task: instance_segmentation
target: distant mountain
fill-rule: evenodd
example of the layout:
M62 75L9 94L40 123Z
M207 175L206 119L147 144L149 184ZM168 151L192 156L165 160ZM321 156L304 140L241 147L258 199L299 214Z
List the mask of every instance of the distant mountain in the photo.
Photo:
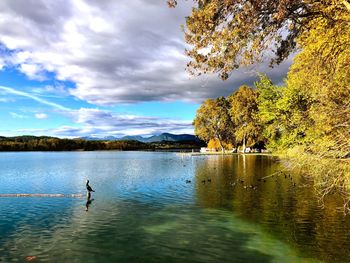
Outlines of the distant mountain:
M115 140L133 140L137 141L144 142L145 138L144 138L141 136L126 136L122 137Z
M106 140L103 138L95 137L86 136L77 138L75 139L81 139L91 141Z
M176 142L185 141L189 141L200 142L201 140L197 137L193 135L187 134L179 134L179 135L168 133L163 133L159 135L154 135L150 137L134 136L126 136L119 138L112 136L108 136L103 138L91 137L82 137L82 139L89 140L133 140L146 143L158 142L165 141Z
M179 135L167 133L163 133L159 135L155 135L148 138L147 139L146 137L144 142L153 142L170 141L174 142L183 141L200 141L197 136L186 134L181 134Z

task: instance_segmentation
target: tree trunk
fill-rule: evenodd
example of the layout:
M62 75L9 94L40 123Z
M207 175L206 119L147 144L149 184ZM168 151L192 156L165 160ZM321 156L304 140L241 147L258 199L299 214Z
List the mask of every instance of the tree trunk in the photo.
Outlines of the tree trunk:
M223 155L224 152L224 148L220 139L218 139L221 149Z
M246 137L244 134L243 141L243 153L245 153L246 145Z
M219 144L221 148L222 154L224 153L224 149L221 139L221 137L218 133L217 136L216 136L219 142Z

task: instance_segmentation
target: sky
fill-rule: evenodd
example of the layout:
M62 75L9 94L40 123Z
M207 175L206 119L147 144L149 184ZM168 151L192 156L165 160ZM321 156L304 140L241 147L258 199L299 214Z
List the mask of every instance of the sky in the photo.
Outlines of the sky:
M270 68L264 63L233 72L228 80L222 81L217 75L191 76L184 70L189 59L184 53L187 47L181 27L190 13L193 2L181 0L176 8L168 8L165 0L101 0L97 1L89 0L0 0L0 136L35 135L45 135L70 138L88 136L102 137L109 136L139 135L146 136L168 132L177 134L186 133L193 134L192 121L201 102L205 99L229 95L241 85L245 84L252 85L257 79L257 72L265 73L276 83L282 83L290 64L290 59L275 68Z

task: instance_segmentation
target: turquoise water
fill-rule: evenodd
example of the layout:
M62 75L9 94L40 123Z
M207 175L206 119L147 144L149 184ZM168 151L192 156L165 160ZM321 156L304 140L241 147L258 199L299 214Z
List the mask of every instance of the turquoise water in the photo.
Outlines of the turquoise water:
M0 193L81 193L85 194L85 179L89 179L92 187L96 190L86 212L86 198L10 197L0 197L0 262L25 261L28 256L33 256L35 262L346 262L350 261L350 219L337 210L343 203L336 197L328 199L325 208L321 208L314 191L305 178L294 175L270 177L265 182L257 180L281 169L281 164L267 156L183 156L173 153L133 152L22 152L18 153L0 153Z

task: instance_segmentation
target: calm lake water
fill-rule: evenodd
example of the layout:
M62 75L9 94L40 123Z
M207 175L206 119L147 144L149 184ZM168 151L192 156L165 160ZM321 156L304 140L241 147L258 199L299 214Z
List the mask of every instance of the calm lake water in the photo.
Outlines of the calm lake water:
M0 198L0 262L25 261L26 256L36 256L35 262L234 262L350 262L350 218L337 209L343 202L335 197L328 199L325 208L321 208L314 190L304 178L296 175L288 176L281 175L268 178L266 182L257 180L281 169L281 164L269 156L181 156L174 153L133 152L22 152L18 153L0 153L0 193L85 193L85 180L89 177L91 186L95 188L94 199L86 212L86 198L8 197Z

